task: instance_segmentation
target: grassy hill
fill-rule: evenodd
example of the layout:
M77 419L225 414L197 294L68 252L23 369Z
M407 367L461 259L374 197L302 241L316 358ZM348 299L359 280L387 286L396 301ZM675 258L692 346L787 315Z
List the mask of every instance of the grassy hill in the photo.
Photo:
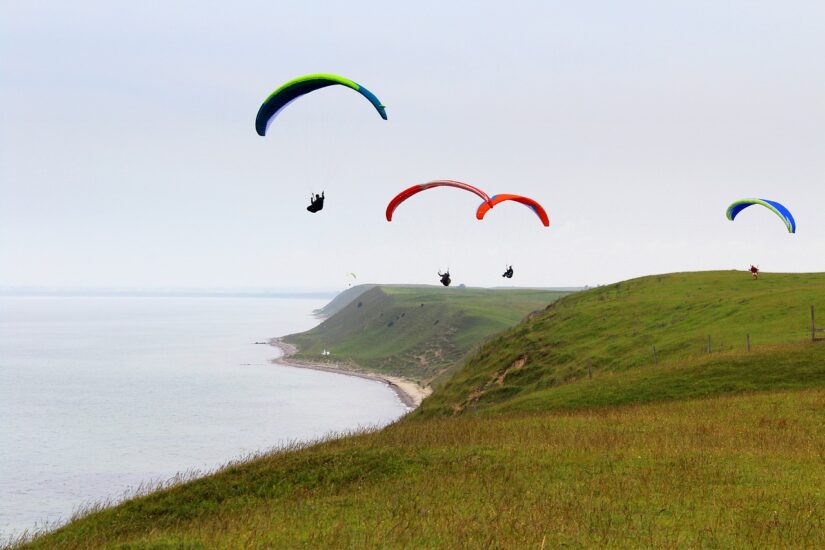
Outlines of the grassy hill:
M31 548L107 548L130 549L199 548L523 548L595 547L820 548L825 544L825 435L823 425L825 392L808 390L682 401L567 413L472 415L403 421L381 431L269 456L93 514L36 541Z
M821 348L806 346L810 339L810 305L819 304L822 314L821 324L825 327L825 274L765 274L756 282L740 272L704 272L645 277L570 295L488 342L466 360L466 365L443 389L426 402L418 414L451 414L468 410L545 410L562 406L562 395L570 407L614 403L607 398L619 384L627 384L635 390L625 398L633 402L680 397L698 397L726 391L807 385L810 381L795 378L798 369L821 359ZM745 351L749 337L752 352ZM588 365L594 379L589 381Z
M303 333L287 336L284 340L299 347L297 358L352 363L363 368L389 374L399 375L428 384L460 360L464 355L485 338L517 323L532 311L542 308L567 293L547 290L513 289L446 288L427 286L377 286L354 293L357 287L348 290L352 300L347 304L337 301L336 312L317 327ZM333 353L326 358L320 354L327 349Z
M437 389L416 412L386 429L274 454L90 515L32 543L37 548L201 548L341 547L358 548L459 547L529 548L586 547L825 547L825 343L810 343L810 304L825 308L825 275L767 275L756 282L741 273L695 273L643 278L568 296L476 349L445 386ZM744 351L746 334L751 334L752 351ZM658 363L653 364L652 345L657 345ZM708 333L713 337L711 354L706 349ZM593 361L592 380L587 373L588 359Z
M349 288L339 293L329 302L324 306L313 313L321 317L330 317L339 311L363 293L377 286L373 284L361 284Z

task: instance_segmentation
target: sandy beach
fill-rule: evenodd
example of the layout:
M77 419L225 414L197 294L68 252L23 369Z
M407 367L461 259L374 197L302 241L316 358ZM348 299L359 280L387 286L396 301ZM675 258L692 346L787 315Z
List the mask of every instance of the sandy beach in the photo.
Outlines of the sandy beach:
M404 378L369 372L338 364L313 363L289 358L297 352L296 347L283 341L279 338L274 338L269 341L270 345L279 349L282 353L281 357L271 360L276 364L291 367L312 369L358 377L382 382L389 386L398 396L404 405L411 409L417 408L424 399L432 393L431 387L423 387L413 381Z

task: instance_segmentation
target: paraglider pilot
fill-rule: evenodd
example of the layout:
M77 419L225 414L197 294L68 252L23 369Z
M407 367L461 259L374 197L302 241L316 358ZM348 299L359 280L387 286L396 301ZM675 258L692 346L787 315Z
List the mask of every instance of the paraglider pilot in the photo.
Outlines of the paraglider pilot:
M445 287L450 285L451 284L451 280L449 270L442 274L439 269L438 274L440 278L440 281Z
M502 276L503 277L508 278L512 278L514 273L513 268L512 266L509 266Z
M751 273L754 280L758 279L758 275L759 271L758 266L751 265L749 270Z
M310 197L311 203L306 209L310 212L315 213L323 209L324 197L324 191L319 195L315 194L313 198L312 192Z

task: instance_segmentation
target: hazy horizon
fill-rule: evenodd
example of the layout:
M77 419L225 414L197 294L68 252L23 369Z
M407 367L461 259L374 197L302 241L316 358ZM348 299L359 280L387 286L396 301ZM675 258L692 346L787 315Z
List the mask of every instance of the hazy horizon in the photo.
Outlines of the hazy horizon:
M117 4L100 1L20 3L3 0L0 27L0 287L287 289L291 292L344 290L347 272L356 272L361 282L437 284L436 270L450 268L456 285L501 286L505 264L515 265L514 286L540 287L594 286L652 273L745 268L751 263L773 272L825 272L825 218L821 214L825 196L825 64L825 4L814 2L569 3L561 2L380 4L376 2L278 4L242 1L230 7L192 2ZM335 72L365 85L385 103L390 120L384 122L361 96L339 87L322 90L289 105L263 139L254 132L254 118L261 101L284 80L312 72ZM473 219L477 198L456 190L433 190L410 199L387 224L383 210L391 197L409 185L439 178L460 179L494 193L517 193L533 197L546 207L552 227L544 229L528 209L516 204L497 207L482 222ZM731 223L724 217L727 205L744 196L782 201L795 214L799 233L791 235L770 211L753 208ZM326 190L327 207L315 216L305 211L309 192Z
M74 297L96 296L107 297L165 297L284 297L307 298L331 298L356 286L408 286L442 288L441 284L413 283L406 285L402 283L378 283L367 282L340 289L310 289L296 290L272 288L203 288L175 287L167 288L159 287L151 288L101 287L0 287L0 296L41 296L56 297L63 296ZM468 288L482 288L494 290L505 289L581 290L589 285L554 287L527 287L516 285L503 285L483 287L464 286Z

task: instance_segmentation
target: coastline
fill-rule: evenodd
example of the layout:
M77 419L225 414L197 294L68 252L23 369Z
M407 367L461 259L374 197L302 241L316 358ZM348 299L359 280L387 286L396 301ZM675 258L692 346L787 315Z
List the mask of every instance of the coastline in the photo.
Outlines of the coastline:
M290 367L317 370L382 382L391 388L406 407L413 410L419 406L424 399L432 393L432 389L428 387L422 387L416 382L405 378L375 373L336 364L333 365L300 361L288 359L298 351L296 347L283 341L279 338L272 338L268 343L281 351L281 356L270 361L275 364Z

